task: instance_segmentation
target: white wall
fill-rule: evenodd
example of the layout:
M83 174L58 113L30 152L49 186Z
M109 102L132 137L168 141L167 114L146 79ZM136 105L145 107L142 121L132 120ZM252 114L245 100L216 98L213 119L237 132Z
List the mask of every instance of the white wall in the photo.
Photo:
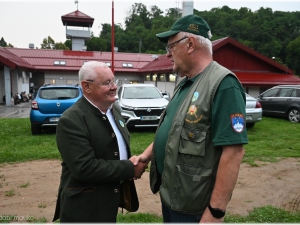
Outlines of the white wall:
M4 75L4 70L0 71L0 97L1 97L0 101L1 103L3 102L2 99L5 94L5 90Z
M249 93L248 94L253 97L256 98L257 98L260 93L260 87L252 87L248 89L249 91L248 90Z
M78 84L78 80L79 80L78 76L78 72L58 72L60 73L54 72L45 72L44 79L45 79L45 83L53 83L53 80L55 80L55 84L58 85L62 85L71 84L75 85Z
M137 81L138 83L142 83L142 76L138 74L131 74L119 73L115 73L115 80L119 79L119 85L124 84L128 84L132 81Z
M162 91L166 91L170 93L170 97L174 96L173 95L174 87L175 87L175 83L173 82L163 82L159 81L161 82L157 82L157 88Z

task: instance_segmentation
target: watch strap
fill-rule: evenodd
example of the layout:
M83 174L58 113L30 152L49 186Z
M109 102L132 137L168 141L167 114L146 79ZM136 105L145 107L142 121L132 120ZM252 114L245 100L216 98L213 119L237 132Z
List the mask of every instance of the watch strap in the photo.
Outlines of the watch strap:
M225 212L227 211L224 211L218 208L212 208L210 204L211 203L209 203L208 207L213 217L220 219L221 218L225 216Z

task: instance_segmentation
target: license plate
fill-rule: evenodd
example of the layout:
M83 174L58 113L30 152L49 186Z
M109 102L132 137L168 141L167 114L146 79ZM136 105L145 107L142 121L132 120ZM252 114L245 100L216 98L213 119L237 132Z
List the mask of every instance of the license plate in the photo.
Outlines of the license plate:
M157 116L141 116L141 120L157 120Z
M246 116L246 121L252 120L252 116Z
M54 117L49 119L51 123L52 122L58 122L59 121L59 117Z

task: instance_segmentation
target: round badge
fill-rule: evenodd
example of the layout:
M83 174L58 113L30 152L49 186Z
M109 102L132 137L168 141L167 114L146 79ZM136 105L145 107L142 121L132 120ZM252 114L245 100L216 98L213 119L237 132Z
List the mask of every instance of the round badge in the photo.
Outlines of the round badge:
M124 127L124 123L120 120L119 121L120 125L123 127Z
M194 94L192 98L192 102L196 101L198 99L199 95L199 93L198 92L194 92Z

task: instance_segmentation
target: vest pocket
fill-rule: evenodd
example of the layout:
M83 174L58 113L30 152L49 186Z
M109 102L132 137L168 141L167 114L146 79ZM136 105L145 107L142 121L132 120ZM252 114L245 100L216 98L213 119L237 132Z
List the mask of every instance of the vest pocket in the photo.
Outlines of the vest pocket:
M206 131L191 129L187 127L183 127L181 133L179 148L179 152L185 154L193 155L198 156L204 156L205 154L205 145Z
M201 167L192 166L183 164L177 164L176 167L177 169L175 177L176 183L175 181L175 186L174 191L172 195L173 197L171 203L171 208L174 210L179 211L190 214L198 214L202 213L205 209L211 196L211 182L212 170Z

